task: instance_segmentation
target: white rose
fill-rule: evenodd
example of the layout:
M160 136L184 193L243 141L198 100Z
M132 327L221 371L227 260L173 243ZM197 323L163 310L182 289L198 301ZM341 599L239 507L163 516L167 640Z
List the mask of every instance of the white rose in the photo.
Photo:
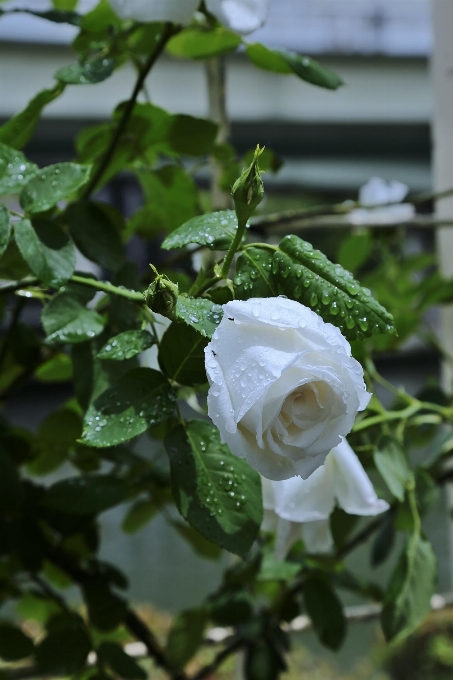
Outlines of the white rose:
M348 216L348 221L352 224L389 224L410 221L415 215L415 209L412 204L402 203L410 188L405 184L395 180L390 182L378 177L373 177L359 189L359 202L362 207L351 211ZM385 205L393 202L395 205Z
M210 386L208 397L208 413L233 453L247 460L252 467L269 479L282 480L298 475L305 479L323 464L328 453L352 428L357 412L367 406L371 395L367 393L360 364L352 358L350 346L338 329L301 304L282 297L229 302L224 307L224 316L205 352L206 369Z
M155 22L166 21L181 24L189 24L200 3L200 0L109 0L113 9L121 18L147 22ZM206 7L218 20L233 30L242 33L249 33L257 29L264 24L267 18L269 7L271 0L206 0Z
M278 559L283 559L292 544L302 537L308 552L315 553L328 552L333 546L328 519L334 508L336 503L347 513L362 516L373 516L389 510L389 503L378 498L371 482L356 455L347 442L344 440L328 454L324 465L320 467L306 480L296 477L283 481L269 481L263 477L263 501L265 512L263 529L276 531L276 555Z

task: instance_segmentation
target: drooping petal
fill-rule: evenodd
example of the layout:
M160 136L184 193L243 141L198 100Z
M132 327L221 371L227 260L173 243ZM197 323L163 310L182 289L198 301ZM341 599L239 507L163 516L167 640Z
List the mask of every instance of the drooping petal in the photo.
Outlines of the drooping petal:
M409 189L407 185L399 181L393 181L389 182L379 177L372 177L367 183L360 188L359 193L359 202L364 206L368 206L397 202L401 202L406 196Z
M330 522L328 518L324 520L321 520L304 523L302 526L302 537L308 553L317 554L329 553L334 546L333 540L330 528Z
M163 21L181 24L187 24L191 22L193 15L199 4L199 0L109 0L112 7L119 17L125 19L131 19L144 22L159 22Z
M350 514L365 516L377 515L389 509L388 503L378 498L369 478L356 455L345 439L336 448L331 451L328 458L332 471L332 475L335 496L341 508L346 512Z
M236 32L245 34L253 32L264 24L267 18L270 2L272 0L206 0L207 9L213 14L224 24Z
M275 541L275 556L277 560L283 560L287 554L292 545L302 538L300 525L278 517Z
M275 502L275 512L282 518L295 522L309 522L328 518L333 510L335 502L334 489L334 481L332 477L332 468L327 459L325 464L319 467L306 480L296 477L278 482L273 482Z

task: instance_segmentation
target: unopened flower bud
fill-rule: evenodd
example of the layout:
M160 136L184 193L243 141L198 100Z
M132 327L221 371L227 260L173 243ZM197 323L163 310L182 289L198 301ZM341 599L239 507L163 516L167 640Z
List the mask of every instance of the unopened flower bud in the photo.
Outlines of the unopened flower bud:
M232 193L239 224L245 224L253 214L256 208L264 198L264 186L261 177L258 160L264 149L257 146L253 159L249 167L244 169L241 174L232 187Z
M178 285L169 280L166 276L157 273L157 270L151 265L152 268L156 274L156 279L150 285L144 294L146 305L153 311L169 318L173 318L173 311L176 305L178 299L179 293Z

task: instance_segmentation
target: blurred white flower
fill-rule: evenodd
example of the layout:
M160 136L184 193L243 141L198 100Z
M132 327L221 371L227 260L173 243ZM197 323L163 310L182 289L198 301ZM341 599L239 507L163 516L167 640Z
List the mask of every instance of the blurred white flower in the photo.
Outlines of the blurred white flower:
M152 22L167 21L180 24L189 24L200 3L200 0L109 0L113 9L121 18L133 19L137 21ZM249 33L261 27L266 21L271 0L206 0L206 7L220 22L238 33Z
M373 177L363 186L359 189L359 202L363 207L351 211L348 215L348 221L352 224L390 224L409 221L415 216L415 207L411 204L405 203L401 203L407 195L409 188L404 183L397 181L386 182L383 178ZM390 203L400 203L397 205L385 205Z
M337 503L346 512L354 515L369 516L376 515L388 510L389 506L387 502L378 498L371 482L353 450L345 439L330 451L324 465L320 467L306 480L296 477L282 481L272 481L262 478L263 492L263 502L265 511L263 529L276 531L276 555L278 559L283 559L292 544L299 539L303 540L308 551L314 553L328 552L333 545L329 524L329 517Z

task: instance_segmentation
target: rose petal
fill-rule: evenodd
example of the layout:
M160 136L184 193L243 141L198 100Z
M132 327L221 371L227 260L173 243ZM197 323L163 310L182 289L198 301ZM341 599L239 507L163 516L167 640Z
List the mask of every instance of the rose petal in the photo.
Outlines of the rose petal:
M328 518L333 510L335 504L334 489L334 482L332 476L332 468L327 461L324 465L318 468L311 476L304 480L299 477L295 477L281 482L273 482L273 487L275 499L275 511L278 516L294 522L308 522Z
M195 12L199 4L199 0L109 0L113 9L120 18L146 22L160 22L162 21L186 24L190 23Z
M316 521L308 522L302 525L302 537L308 553L317 554L329 553L333 549L334 544L330 528L330 523L328 519Z
M223 23L235 31L242 33L249 33L254 31L264 24L267 18L270 2L270 0L206 0L207 9L219 19Z

